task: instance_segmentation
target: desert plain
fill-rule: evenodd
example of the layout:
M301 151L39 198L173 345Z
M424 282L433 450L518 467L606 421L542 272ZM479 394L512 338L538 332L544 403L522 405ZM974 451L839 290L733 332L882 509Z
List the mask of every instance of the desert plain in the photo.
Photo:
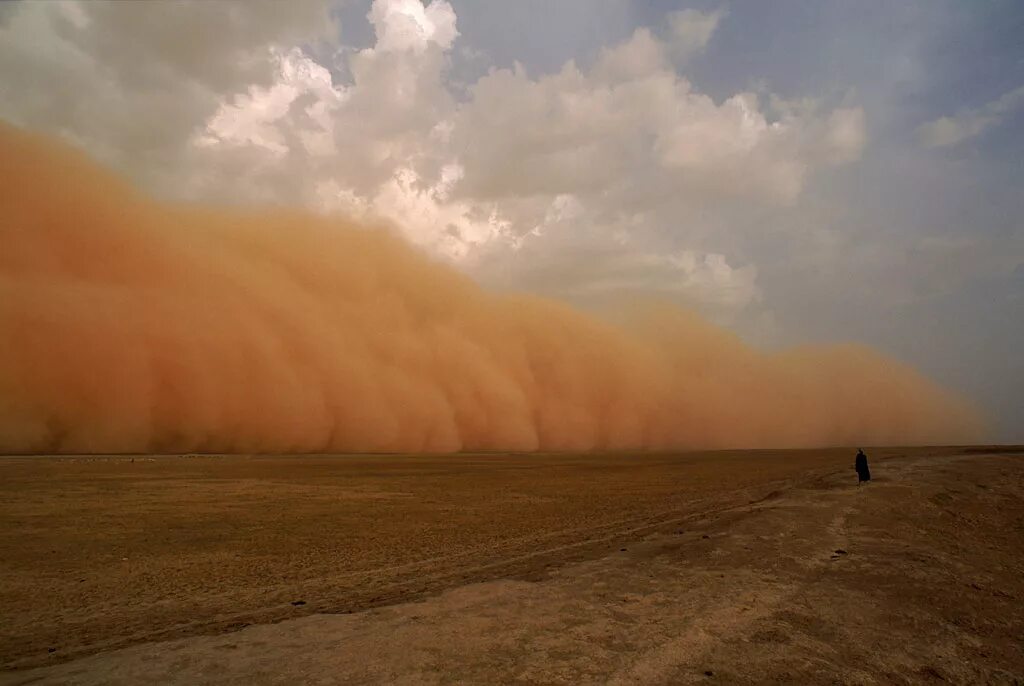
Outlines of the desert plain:
M533 454L228 456L224 455L7 457L0 461L0 684L673 683L1024 683L1024 455L1019 447L869 448L874 480L858 487L852 467L855 448L598 455Z

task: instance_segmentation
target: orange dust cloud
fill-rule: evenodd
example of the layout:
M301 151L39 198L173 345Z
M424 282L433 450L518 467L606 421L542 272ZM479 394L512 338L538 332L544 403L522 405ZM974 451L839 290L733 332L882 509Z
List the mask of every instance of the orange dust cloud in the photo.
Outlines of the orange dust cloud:
M761 353L691 313L653 306L617 326L543 298L492 294L449 267L433 262L388 232L301 213L221 211L156 203L65 145L0 124L0 453L58 452L590 450L947 443L977 438L980 422L967 406L909 368L861 346L809 347L776 354Z

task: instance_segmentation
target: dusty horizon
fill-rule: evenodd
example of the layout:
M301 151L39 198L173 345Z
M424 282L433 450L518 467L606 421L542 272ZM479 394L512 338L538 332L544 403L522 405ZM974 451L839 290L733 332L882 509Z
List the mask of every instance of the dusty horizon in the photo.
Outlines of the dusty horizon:
M389 232L302 213L229 211L154 202L63 143L4 126L2 176L4 252L0 259L1 364L0 452L443 452L483 450L536 451L820 446L827 444L925 444L974 442L982 436L980 419L968 405L905 365L860 345L808 346L762 354L693 313L660 304L637 307L617 326L543 297L489 293L449 266L432 261Z

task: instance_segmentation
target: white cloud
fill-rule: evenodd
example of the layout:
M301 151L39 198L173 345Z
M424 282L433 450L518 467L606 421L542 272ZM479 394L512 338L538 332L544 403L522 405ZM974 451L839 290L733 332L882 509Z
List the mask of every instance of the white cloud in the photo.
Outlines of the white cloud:
M446 0L374 0L367 16L377 36L372 47L343 51L323 2L282 5L268 0L256 3L100 3L40 4L19 9L0 31L0 74L17 78L18 97L4 98L0 114L72 136L159 193L209 200L296 204L395 223L413 241L497 283L501 274L516 274L519 286L575 297L621 290L645 290L733 310L758 302L755 267L737 263L709 223L709 210L731 204L776 207L796 202L812 170L856 160L865 142L863 114L857 107L826 111L816 103L788 104L741 92L719 102L699 92L672 66L707 47L724 13L672 12L667 36L640 27L625 42L605 48L591 67L569 62L557 73L531 78L522 67L491 71L463 91L451 85L446 71L459 34L455 12ZM332 72L320 56L332 54L345 63ZM42 87L46 83L73 83L71 90ZM323 50L304 50L309 41L321 41ZM332 73L347 74L343 84Z
M274 51L278 64L278 77L270 87L252 86L247 94L237 96L233 102L223 104L214 116L208 120L204 131L193 142L201 146L213 146L223 143L239 145L248 144L263 148L278 155L286 153L289 149L285 136L277 124L290 114L296 100L305 95L311 96L312 102L304 108L310 126L297 131L308 154L330 154L336 151L329 134L333 126L331 118L346 96L344 89L335 88L328 70L302 54L300 50L294 48L285 53Z
M773 203L791 203L801 191L810 168L855 160L864 144L863 115L857 108L822 114L805 108L771 119L754 93L740 93L718 104L709 97L694 91L690 83L671 69L664 58L664 44L641 28L627 42L603 52L592 70L586 71L569 61L558 73L533 79L521 68L492 71L470 88L470 99L458 111L454 132L455 152L466 168L466 178L459 191L471 197L497 198L568 193L603 197L620 205L670 202L676 206L737 198Z
M722 9L710 12L703 12L691 9L669 13L668 18L670 29L670 43L674 52L684 59L703 51L711 39L725 13Z
M673 254L634 253L619 251L606 253L606 259L598 262L588 261L588 267L593 273L593 277L574 284L566 284L565 294L574 296L613 295L633 292L673 296L680 295L695 302L728 308L740 308L748 306L760 297L756 284L756 269L751 264L738 269L729 265L724 255L684 250Z
M630 39L616 46L603 50L592 73L598 81L610 83L627 81L646 77L650 75L670 68L665 45L646 28L640 28L635 31Z
M432 0L426 7L418 0L388 0L374 3L368 16L376 31L377 37L376 49L384 51L401 51L410 50L418 52L425 50L430 44L434 44L445 50L449 49L458 33L456 29L456 16L450 4L444 0Z
M823 150L827 163L835 165L843 164L855 161L860 157L867 140L864 112L862 108L843 108L835 110L829 115L823 137Z
M757 269L753 265L733 266L724 254L691 250L659 251L613 235L599 237L539 230L510 254L500 250L485 255L470 268L480 281L502 288L517 288L527 282L533 290L586 305L640 295L675 300L703 309L713 316L728 317L759 302L762 296L757 283Z
M463 170L456 165L448 165L441 170L440 178L434 184L425 184L414 169L407 167L397 169L391 179L380 186L370 197L362 196L332 180L321 181L317 188L321 210L334 211L372 222L383 220L391 224L410 241L442 257L457 261L463 259L475 248L487 244L508 231L508 223L502 220L494 209L484 216L471 204L449 200L452 184L460 178Z
M944 116L921 125L917 130L920 142L926 147L932 148L952 146L980 135L1001 123L1005 116L1024 105L1024 86L1021 86L978 108L966 110L954 116Z
M15 123L59 133L130 174L143 185L170 196L189 184L196 165L187 142L199 125L216 112L223 97L252 85L269 86L277 68L274 48L324 40L336 32L323 0L302 0L285 4L270 0L206 2L202 0L175 2L97 2L15 3L0 24L0 116Z

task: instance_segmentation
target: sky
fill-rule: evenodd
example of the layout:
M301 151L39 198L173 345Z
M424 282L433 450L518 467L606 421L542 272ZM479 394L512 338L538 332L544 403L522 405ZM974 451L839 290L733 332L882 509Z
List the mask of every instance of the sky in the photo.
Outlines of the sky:
M437 0L153 2L17 2L0 4L0 119L64 137L161 198L223 204L301 206L317 212L392 222L410 241L494 290L537 292L593 309L618 300L659 298L694 308L761 348L850 340L879 347L975 402L992 421L994 440L1024 442L1024 42L1024 6L1012 0L984 2L691 2Z

